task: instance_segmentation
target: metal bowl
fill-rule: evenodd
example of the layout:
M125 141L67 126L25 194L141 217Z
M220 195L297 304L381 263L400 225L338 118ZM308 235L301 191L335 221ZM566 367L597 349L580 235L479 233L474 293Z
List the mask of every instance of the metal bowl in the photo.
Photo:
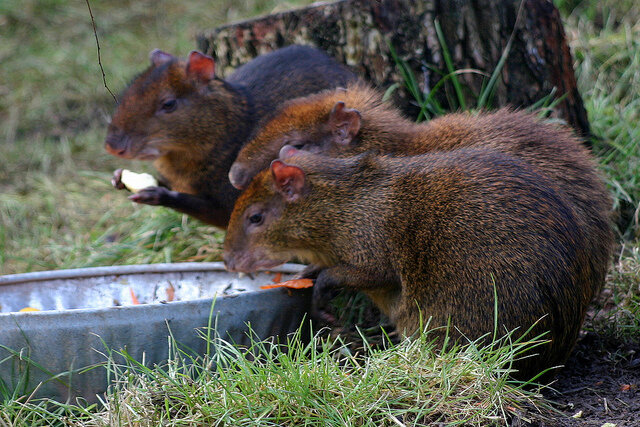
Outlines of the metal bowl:
M0 276L0 380L10 387L16 387L29 369L25 390L33 389L41 383L35 395L62 401L77 397L93 402L107 389L107 371L101 367L81 373L81 368L105 362L105 351L125 349L128 354L149 366L166 362L169 352L168 337L170 332L182 348L201 354L206 351L206 344L196 330L208 326L212 307L217 332L223 337L241 345L249 344L249 324L256 337L263 339L272 336L282 337L298 329L310 303L310 290L291 291L286 289L259 290L260 285L271 283L275 273L281 273L284 281L304 266L288 264L272 269L270 273L259 273L242 277L225 271L222 263L177 263L105 267L52 271ZM25 307L32 307L43 311L15 312ZM140 302L133 306L132 294Z

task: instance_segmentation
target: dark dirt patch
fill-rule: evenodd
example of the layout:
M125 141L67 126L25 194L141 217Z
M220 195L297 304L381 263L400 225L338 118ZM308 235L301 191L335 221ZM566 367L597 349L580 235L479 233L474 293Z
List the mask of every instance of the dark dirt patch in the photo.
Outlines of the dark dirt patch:
M544 393L547 398L556 404L557 408L568 417L581 413L581 417L564 419L560 418L552 425L565 426L601 426L606 423L613 423L616 427L631 426L640 426L640 343L631 343L617 340L592 332L583 335L579 340L565 367L558 375L555 382L551 386L555 391L550 390Z

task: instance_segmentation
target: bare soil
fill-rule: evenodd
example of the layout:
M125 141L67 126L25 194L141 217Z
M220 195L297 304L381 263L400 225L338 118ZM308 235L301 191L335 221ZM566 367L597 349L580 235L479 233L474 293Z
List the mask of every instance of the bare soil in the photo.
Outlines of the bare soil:
M565 366L551 386L555 390L548 390L545 394L567 418L560 417L552 424L539 424L558 426L602 426L606 423L614 424L618 427L629 426L640 426L640 343L617 340L591 331L582 335Z

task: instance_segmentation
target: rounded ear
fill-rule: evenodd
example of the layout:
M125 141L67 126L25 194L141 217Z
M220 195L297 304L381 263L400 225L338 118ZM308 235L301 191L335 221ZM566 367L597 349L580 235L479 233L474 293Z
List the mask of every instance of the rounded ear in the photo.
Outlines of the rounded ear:
M304 195L306 180L304 171L297 166L287 164L279 160L273 160L270 167L276 189L284 196L287 201L292 202L297 200Z
M214 60L211 56L205 55L197 51L190 52L186 68L187 77L192 77L203 83L207 83L215 77L215 64Z
M349 144L357 134L360 128L361 122L361 115L359 111L351 108L346 108L344 102L340 101L335 104L329 116L329 126L335 143L345 145Z
M230 170L228 176L229 180L233 187L239 190L244 190L248 185L250 181L250 176L247 171L248 169L246 165L235 161Z
M295 155L299 153L299 150L294 147L290 145L284 145L280 150L278 158L281 160L286 160L286 159Z
M174 56L159 49L155 49L149 53L149 57L152 65L157 67L174 59Z

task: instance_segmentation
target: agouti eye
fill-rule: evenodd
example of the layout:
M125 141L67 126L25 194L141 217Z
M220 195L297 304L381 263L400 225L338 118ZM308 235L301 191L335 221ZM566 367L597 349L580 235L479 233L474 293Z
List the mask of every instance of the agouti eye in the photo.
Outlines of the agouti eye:
M177 100L175 99L169 99L165 101L164 101L161 106L161 110L166 113L174 112L177 106Z
M262 223L263 221L263 216L261 213L257 213L252 215L248 218L250 223L256 225L258 225Z

